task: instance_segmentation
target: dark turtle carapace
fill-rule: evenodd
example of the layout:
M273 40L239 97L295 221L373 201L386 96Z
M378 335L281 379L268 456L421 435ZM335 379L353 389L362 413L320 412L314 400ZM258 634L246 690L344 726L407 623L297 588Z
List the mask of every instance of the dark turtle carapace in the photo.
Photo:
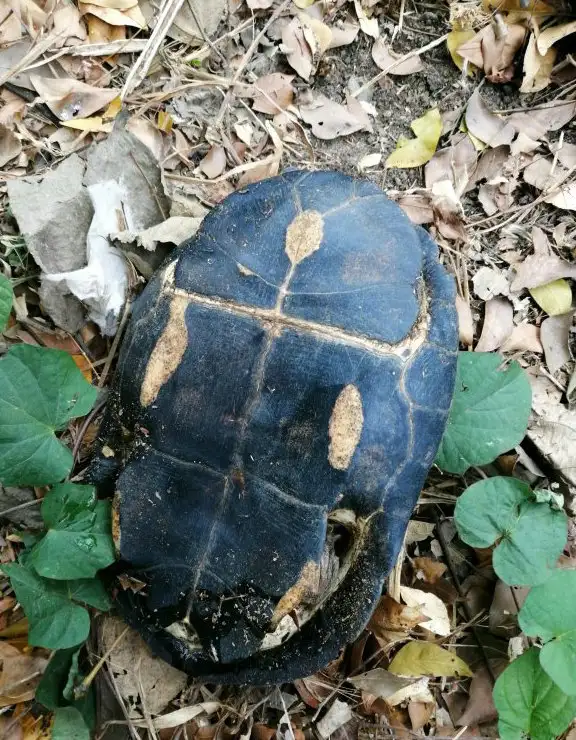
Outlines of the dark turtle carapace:
M453 282L438 261L437 247L425 231L412 225L401 209L372 184L334 172L291 171L234 193L209 212L196 236L176 250L138 298L122 348L94 469L101 493L114 486L119 569L145 584L141 589L116 589L122 616L140 631L157 655L195 676L221 683L275 683L314 673L360 633L368 620L401 545L406 526L442 436L452 396L456 367L457 331Z

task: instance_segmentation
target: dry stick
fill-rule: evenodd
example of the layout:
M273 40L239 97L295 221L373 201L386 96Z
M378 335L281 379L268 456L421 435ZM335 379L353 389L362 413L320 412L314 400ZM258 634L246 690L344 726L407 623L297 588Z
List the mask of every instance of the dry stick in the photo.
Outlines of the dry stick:
M0 517L4 517L4 516L13 512L27 508L40 503L43 501L43 498L39 498L9 508L0 512Z
M370 80L360 87L359 89L352 93L352 97L358 97L364 92L376 84L387 75L392 70L404 62L416 56L418 56L438 46L447 40L449 34L447 33L442 36L432 41L420 48L407 53L396 60Z
M440 521L438 516L434 514L438 539L441 545L444 555L447 564L453 581L462 600L462 605L467 618L470 624L471 631L484 659L488 671L494 684L496 679L484 645L481 640L477 628L473 625L474 619L472 616L469 608L465 600L461 585L452 561L449 551L448 545L441 530Z
M122 90L121 95L122 100L143 82L154 58L177 14L183 4L184 0L165 0L164 4L158 17L157 23L147 43L146 47L137 61L133 66L128 75Z
M115 336L108 356L98 383L98 387L102 388L106 380L113 360L117 350L125 328L127 323L131 308L131 302L127 299L118 329Z
M246 52L241 62L232 79L231 84L218 113L215 120L215 126L217 127L221 124L227 107L231 99L233 92L233 86L237 83L244 72L250 60L257 48L261 40L270 27L281 15L287 7L291 4L292 0L285 0L270 17L261 30L254 38L250 46Z

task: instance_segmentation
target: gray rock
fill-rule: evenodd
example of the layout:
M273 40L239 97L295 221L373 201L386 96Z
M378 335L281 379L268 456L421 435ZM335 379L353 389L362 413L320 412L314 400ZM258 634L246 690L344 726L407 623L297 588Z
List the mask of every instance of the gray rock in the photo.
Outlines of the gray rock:
M17 525L30 529L42 529L44 525L41 515L39 503L33 503L29 506L15 511L10 511L1 517ZM36 496L31 488L5 487L0 484L0 512L3 512L25 503L36 501Z
M41 181L31 179L9 180L7 186L10 206L29 250L36 262L45 273L52 273L78 269L86 265L86 238L93 213L92 205L82 182L84 171L84 162L76 155L71 155L57 167L46 174Z
M43 311L50 316L57 326L73 334L77 332L85 324L85 310L82 303L74 296L70 293L64 282L56 283L43 279L40 287L39 294Z

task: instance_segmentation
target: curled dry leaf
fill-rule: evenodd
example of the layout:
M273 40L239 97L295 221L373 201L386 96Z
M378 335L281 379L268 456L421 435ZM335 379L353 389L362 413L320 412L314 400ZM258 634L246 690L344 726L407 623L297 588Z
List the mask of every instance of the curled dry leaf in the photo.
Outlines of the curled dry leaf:
M414 558L413 564L418 576L422 578L428 583L435 584L447 570L447 565L429 557L422 556Z
M328 26L318 20L301 13L282 28L282 50L286 55L288 63L303 79L309 80L315 70L321 56L330 45L332 38L332 33Z
M453 185L448 179L432 184L432 202L434 215L435 217L434 222L438 230L446 239L463 241L467 241L467 235L464 223L463 214L463 210Z
M360 0L354 0L354 4L361 30L366 34L376 39L380 36L380 32L377 19L368 17L364 9Z
M71 78L45 78L38 75L30 75L30 79L40 98L60 120L67 121L78 118L85 118L107 106L118 96L119 91L112 89L94 87Z
M514 327L513 320L513 308L511 303L506 298L500 297L496 297L486 301L483 327L481 336L475 348L475 352L491 352L499 348L511 335Z
M469 347L473 344L474 326L472 314L469 302L465 300L459 295L456 296L456 308L458 317L459 335L460 342L461 342Z
M525 53L523 66L524 76L520 90L521 93L535 93L547 87L550 82L552 71L556 58L556 51L553 47L548 49L545 54L541 54L538 49L536 42L536 36L532 32Z
M138 5L123 10L119 10L115 8L103 7L90 3L79 2L78 7L82 15L88 14L96 17L108 24L114 26L127 26L141 29L145 29L147 25L146 21Z
M516 274L511 286L512 291L519 291L525 288L534 288L551 282L560 278L576 278L576 266L558 257L550 248L547 237L539 227L533 227L534 254L528 257L520 264L515 266Z
M426 620L419 610L407 605L398 604L391 596L387 594L381 598L375 611L371 618L368 627L377 637L382 631L409 632L417 625Z
M550 373L553 375L567 363L571 358L569 347L569 338L574 316L574 312L569 312L565 314L551 317L544 320L541 325L540 337L544 351L546 364Z
M22 144L20 139L8 128L0 123L0 167L4 167L9 162L19 156L22 151Z
M460 133L451 138L449 146L436 152L425 168L425 182L426 188L430 189L434 183L449 179L453 185L455 191L459 196L468 189L468 184L475 171L478 154L469 136Z
M514 57L523 44L526 33L525 27L518 24L508 24L503 21L500 23L494 22L482 29L470 39L457 48L457 53L471 64L484 70L486 76L492 83L502 83L510 81L514 75Z
M292 103L294 95L294 90L292 84L293 76L287 75L280 73L273 73L265 76L258 79L254 86L253 101L253 106L254 110L265 113L275 115L281 110L285 109Z
M490 111L482 99L477 88L470 98L466 109L465 118L467 128L471 134L489 146L494 147L511 143L515 134L515 130L509 123Z
M413 679L399 677L382 668L377 668L349 678L347 681L357 688L373 696L384 699L391 696L399 690L414 683Z
M423 65L419 56L412 57L399 64L394 64L403 56L391 50L385 40L381 37L377 38L372 47L372 58L376 65L382 70L386 70L395 65L388 73L392 75L403 76L422 71Z
M492 697L493 681L486 667L482 665L475 672L470 685L469 692L469 698L465 708L464 712L458 720L458 726L471 725L475 725L492 721L497 718L497 712Z
M48 662L46 659L30 654L25 654L7 642L0 642L0 707L4 707L33 699L37 685Z
M436 701L428 702L412 701L408 703L408 712L413 731L416 732L425 726L433 716L435 711L436 705Z
M572 21L570 22L552 26L539 33L536 43L538 51L542 56L546 55L549 49L560 40L571 34L576 34L576 21Z
M451 625L446 606L439 597L432 593L404 586L400 586L400 591L401 597L408 606L418 609L423 616L428 618L420 623L420 627L440 636L446 636L450 634L451 630Z
M300 114L305 123L311 125L313 134L318 138L327 140L350 134L368 128L366 119L359 116L357 109L351 109L350 103L345 106L335 102L320 94L316 94L312 101L300 106Z

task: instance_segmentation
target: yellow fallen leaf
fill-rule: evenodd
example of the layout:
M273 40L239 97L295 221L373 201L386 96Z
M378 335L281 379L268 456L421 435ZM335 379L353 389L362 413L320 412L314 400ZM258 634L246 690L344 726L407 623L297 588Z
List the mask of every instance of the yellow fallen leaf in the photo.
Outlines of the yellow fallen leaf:
M95 133L99 132L108 133L112 132L112 123L104 123L102 117L88 117L84 118L73 119L66 121L62 121L62 125L77 130Z
M437 677L449 677L457 675L464 676L473 676L472 672L466 663L455 654L433 643L418 641L412 641L407 644L397 653L388 669L393 674L408 676L420 676L429 675Z
M571 310L572 302L572 291L570 285L566 280L561 278L546 284L536 287L530 289L530 293L536 302L548 315L553 316L565 314Z
M118 96L112 100L104 112L102 117L105 119L114 119L118 114L122 108L122 102L120 96Z
M298 8L303 9L307 8L314 4L315 0L293 0L294 3Z
M458 48L471 39L477 34L470 28L469 30L454 30L449 33L446 42L449 53L455 65L462 71L464 67L464 59L458 52ZM469 62L467 72L468 76L472 76L477 67Z
M430 160L435 153L442 131L442 121L438 108L433 108L421 117L412 122L411 126L416 138L408 140L404 138L398 140L396 150L390 154L386 162L386 167L409 168L421 166Z
M170 133L172 129L173 125L173 120L169 113L162 110L158 112L157 122L157 126L159 130L165 133Z
M488 12L495 10L499 12L521 12L528 18L536 16L540 16L555 15L557 12L555 8L541 0L529 0L525 6L521 0L483 0L482 5L484 9Z

